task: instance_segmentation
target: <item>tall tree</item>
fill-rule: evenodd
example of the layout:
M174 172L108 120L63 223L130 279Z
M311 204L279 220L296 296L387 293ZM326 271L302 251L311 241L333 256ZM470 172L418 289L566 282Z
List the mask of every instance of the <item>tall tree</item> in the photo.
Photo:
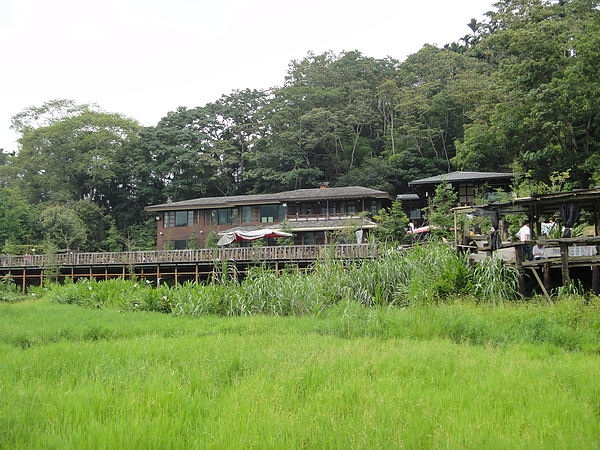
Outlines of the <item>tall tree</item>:
M0 241L3 246L18 245L22 245L29 242L33 242L39 238L40 233L38 217L39 212L38 207L27 202L26 200L17 190L9 188L0 188Z
M110 207L107 203L111 181L115 175L119 158L127 142L135 137L139 129L137 122L117 114L99 111L96 107L88 105L77 105L70 101L52 101L39 108L29 108L13 117L13 128L22 134L19 140L20 150L12 163L16 169L23 189L31 202L61 201L86 199L98 202Z
M147 175L151 178L150 185L160 190L167 199L181 200L206 195L230 195L239 193L245 189L248 154L264 131L261 119L262 109L268 94L262 91L252 90L242 90L223 97L216 102L192 109L182 107L170 113L158 123L156 127L147 128L141 133L140 148L140 155L144 155L151 169Z
M72 209L61 205L56 205L45 208L40 215L40 222L48 240L57 247L69 250L76 248L84 244L86 236L86 228L84 223Z
M423 168L425 176L447 172L452 169L451 161L455 154L454 141L463 136L463 126L470 121L464 114L464 102L450 93L457 81L469 74L478 74L485 70L481 63L474 58L426 44L419 52L408 57L399 70L399 88L396 97L396 139L398 155L393 158L402 161L402 167L408 170L415 166Z

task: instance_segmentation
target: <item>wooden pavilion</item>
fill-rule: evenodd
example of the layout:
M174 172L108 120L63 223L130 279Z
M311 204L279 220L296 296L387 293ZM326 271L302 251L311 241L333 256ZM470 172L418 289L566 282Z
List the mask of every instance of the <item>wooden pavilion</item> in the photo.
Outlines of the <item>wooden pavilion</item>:
M520 281L522 293L526 291L524 275L529 271L546 296L552 287L561 285L565 286L576 280L596 294L600 294L600 256L598 250L600 243L600 225L599 221L600 201L600 186L592 189L584 189L546 194L539 194L524 198L520 198L470 207L455 208L455 214L472 214L492 217L492 232L485 237L484 245L478 245L474 252L484 252L488 254L498 251L502 248L506 255L506 248L514 247L514 257L507 259L511 264L515 264L522 274ZM531 261L522 260L521 243L503 241L499 246L492 243L493 232L498 230L498 219L510 214L521 214L528 218L537 242L543 244L547 249L545 258ZM561 237L546 236L542 231L542 225L551 218L556 220L562 231ZM587 222L590 226L584 236L572 236L571 229L580 222ZM553 274L560 271L560 277Z

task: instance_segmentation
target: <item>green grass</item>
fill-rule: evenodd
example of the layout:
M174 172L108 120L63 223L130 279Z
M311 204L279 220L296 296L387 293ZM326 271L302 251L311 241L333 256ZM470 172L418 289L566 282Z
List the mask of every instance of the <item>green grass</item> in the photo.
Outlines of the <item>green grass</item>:
M452 302L401 309L380 307L366 308L354 301L340 301L316 318L307 316L267 317L175 316L152 312L84 308L38 300L0 305L0 448L395 448L592 448L600 446L599 314L596 303L573 297L555 304L519 303L490 307L474 302Z

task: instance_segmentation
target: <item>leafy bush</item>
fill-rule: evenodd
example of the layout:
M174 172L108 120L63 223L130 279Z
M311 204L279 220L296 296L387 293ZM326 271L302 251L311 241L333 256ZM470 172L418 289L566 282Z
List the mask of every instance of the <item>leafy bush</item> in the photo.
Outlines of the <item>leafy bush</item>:
M20 288L15 284L14 284L9 276L4 276L0 281L0 302L6 302L11 303L19 301L23 299L23 297L20 292Z

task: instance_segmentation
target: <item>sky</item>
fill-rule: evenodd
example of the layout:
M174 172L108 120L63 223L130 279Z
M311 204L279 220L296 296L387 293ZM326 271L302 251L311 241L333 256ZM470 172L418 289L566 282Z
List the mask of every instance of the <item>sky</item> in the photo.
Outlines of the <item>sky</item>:
M105 111L118 113L136 120L145 126L152 126L179 106L193 107L202 106L236 90L265 89L283 85L289 62L303 58L309 53L360 51L364 56L376 58L393 57L401 62L427 44L440 46L458 40L471 32L466 24L473 18L481 21L495 0L369 0L306 0L294 3L283 0L105 0L99 3L85 0L0 0L0 148L7 152L18 150L17 135L9 129L11 117L29 106L39 106L53 99L70 99L80 103L96 103Z

